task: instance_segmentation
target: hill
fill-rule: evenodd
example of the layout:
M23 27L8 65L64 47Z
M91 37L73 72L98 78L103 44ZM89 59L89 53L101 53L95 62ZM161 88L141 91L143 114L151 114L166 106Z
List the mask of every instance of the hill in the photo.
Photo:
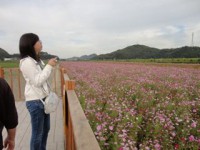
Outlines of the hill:
M143 45L131 45L133 46L129 46L123 49L118 50L111 53L106 54L102 54L92 58L93 59L97 60L108 59L139 59L156 58L199 58L200 56L200 47L189 47L187 46L179 48L167 49L162 49L154 48Z
M20 57L20 55L18 54L11 54L13 55L10 54L5 50L1 48L0 49L0 60L4 60L6 58L12 58L19 59ZM46 52L41 52L40 54L40 58L44 60L56 57L58 57L58 56L50 54L49 54Z
M59 60L59 57L55 55L49 54L46 52L42 52L40 53L40 57L43 61L44 60L52 58L58 57Z
M80 57L74 57L66 59L67 60L89 60L97 56L96 54L92 54L90 55L84 55Z
M190 47L186 46L184 47L173 49L165 49L161 50L160 55L159 53L157 57L168 58L199 58L200 56L200 47Z
M106 54L102 54L98 56L93 58L94 59L126 59L141 58L145 59L146 58L155 58L156 54L157 56L159 52L159 49L155 48L147 47L149 46L139 45L134 45L132 46L126 47L126 48L115 51L111 53Z
M3 60L5 58L9 58L10 56L10 54L4 50L5 49L0 48L0 60Z

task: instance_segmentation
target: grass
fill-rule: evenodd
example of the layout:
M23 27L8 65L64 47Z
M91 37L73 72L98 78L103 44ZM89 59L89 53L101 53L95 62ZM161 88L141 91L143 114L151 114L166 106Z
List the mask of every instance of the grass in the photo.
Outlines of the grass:
M0 61L0 67L3 68L14 68L19 67L19 61Z
M0 68L18 68L19 66L19 60L14 60L16 61L0 61ZM46 60L42 61L46 64L49 62Z
M177 63L178 65L178 63L182 64L180 63L193 64L199 64L200 62L200 58L163 58L155 59L151 58L153 59L127 59L115 60L115 61L130 62L134 62L149 63ZM19 67L19 61L17 60L15 61L0 61L0 67L3 68L12 68ZM109 61L113 61L114 60L107 60ZM43 62L47 63L47 61L45 61Z
M135 62L147 62L162 63L193 63L197 64L195 63L200 63L200 58L159 58L157 59L131 59L128 61Z
M180 63L195 64L199 64L200 62L200 58L155 58L157 59L152 58L150 59L118 59L114 60L115 61L130 62L138 62L153 63ZM109 61L113 61L113 60L106 60ZM104 61L106 61L105 59Z

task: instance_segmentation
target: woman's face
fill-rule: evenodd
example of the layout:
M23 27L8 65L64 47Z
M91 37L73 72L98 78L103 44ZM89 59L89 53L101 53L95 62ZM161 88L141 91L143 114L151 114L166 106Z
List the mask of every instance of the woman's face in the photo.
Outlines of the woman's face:
M42 42L39 40L35 43L34 48L37 55L41 52L42 48Z

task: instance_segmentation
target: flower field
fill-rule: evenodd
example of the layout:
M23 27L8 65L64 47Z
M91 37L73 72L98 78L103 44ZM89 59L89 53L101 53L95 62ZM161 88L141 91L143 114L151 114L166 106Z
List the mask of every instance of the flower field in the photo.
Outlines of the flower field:
M162 150L189 149L198 150L200 146L200 67L195 67L187 65L163 65L155 64L107 62L62 62L61 66L65 67L70 78L76 80L76 91L86 116L87 117L101 148L104 150L136 150L140 149L145 150Z

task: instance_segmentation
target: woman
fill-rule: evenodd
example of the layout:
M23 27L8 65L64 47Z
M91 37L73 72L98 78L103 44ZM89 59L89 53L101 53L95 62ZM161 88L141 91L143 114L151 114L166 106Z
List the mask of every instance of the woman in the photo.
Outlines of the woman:
M45 114L44 109L43 103L39 99L45 100L45 98L49 92L49 89L47 83L48 78L49 78L52 71L53 67L55 67L57 62L55 57L49 60L47 65L45 66L43 62L40 59L39 55L42 49L42 44L37 35L32 33L27 33L23 35L22 35L19 42L19 47L21 59L20 62L20 69L26 82L24 95L25 93L26 106L30 114L31 118L32 133L31 137L30 146L30 150L46 150L46 146L48 134L50 127L50 116L49 114Z
M4 141L4 148L8 150L14 150L15 146L15 142L16 128L18 124L18 116L15 104L15 99L12 91L7 81L2 78L0 78L0 150L4 149L3 148L3 142L2 131L5 126L7 132L7 136L5 140Z

